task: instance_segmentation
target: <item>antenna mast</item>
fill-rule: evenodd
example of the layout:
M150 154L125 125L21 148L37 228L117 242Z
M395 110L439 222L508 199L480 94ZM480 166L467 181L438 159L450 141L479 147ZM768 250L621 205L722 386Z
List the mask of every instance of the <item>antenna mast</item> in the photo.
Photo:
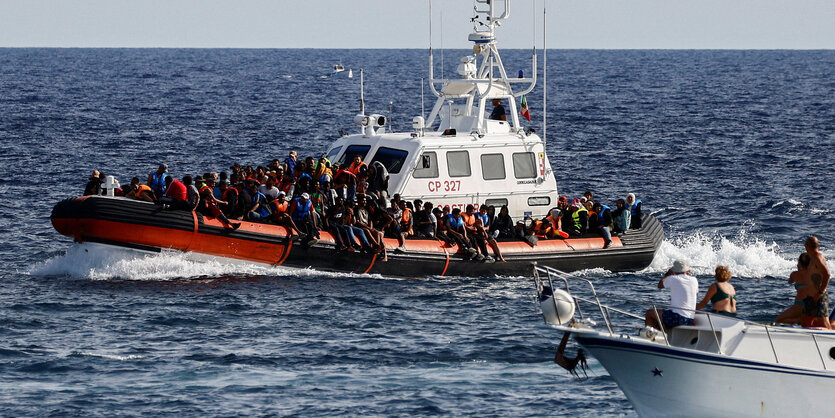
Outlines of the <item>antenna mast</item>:
M546 12L547 8L547 0L543 3L543 128L542 126L543 134L543 147L546 143L547 139L547 16Z
M365 114L364 87L364 75L362 67L360 70L360 114L363 115Z

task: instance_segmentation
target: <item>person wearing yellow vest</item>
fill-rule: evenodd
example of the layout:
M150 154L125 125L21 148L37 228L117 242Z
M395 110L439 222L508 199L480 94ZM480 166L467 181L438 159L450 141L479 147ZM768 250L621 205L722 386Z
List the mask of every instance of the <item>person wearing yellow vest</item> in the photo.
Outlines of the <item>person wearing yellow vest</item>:
M579 199L574 198L569 206L567 225L565 225L565 229L570 235L577 236L582 236L588 231L588 221L589 217L588 210L581 204Z

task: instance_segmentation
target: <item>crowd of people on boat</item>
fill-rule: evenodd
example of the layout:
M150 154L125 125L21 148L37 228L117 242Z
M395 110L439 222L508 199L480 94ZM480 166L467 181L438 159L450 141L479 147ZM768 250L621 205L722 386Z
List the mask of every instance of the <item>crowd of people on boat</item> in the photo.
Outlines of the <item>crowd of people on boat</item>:
M332 163L325 157L300 159L294 150L282 161L275 159L265 166L232 165L229 172L211 172L177 179L168 173L168 166L162 163L143 180L135 176L126 187L105 184L106 175L96 170L87 183L84 195L102 194L105 187L113 187L115 195L161 204L173 210L195 210L202 215L218 219L225 228L238 229L240 220L277 224L286 227L307 246L319 239L319 231L331 232L340 251L378 252L386 260L384 237L397 238L399 245L395 251L403 251L407 238L439 239L458 246L468 259L489 262L505 260L496 241L521 239L534 246L542 239L562 239L596 233L604 238L604 248L612 245L612 237L642 226L642 202L631 193L618 200L614 209L595 201L591 190L577 198L559 197L557 204L541 219L512 220L507 206L468 205L464 208L439 207L419 199L409 202L397 194L388 196L389 175L385 166L377 161L367 165L358 154L347 164Z
M659 281L658 289L670 289L670 309L650 309L645 312L645 324L656 329L670 330L675 327L685 325L693 325L696 311L711 305L710 312L722 315L737 316L737 297L735 288L729 282L732 276L728 268L720 265L715 268L715 282L709 286L702 300L697 303L698 289L698 281L691 273L687 260L676 260L673 265ZM796 293L793 304L776 318L774 322L778 324L797 325L808 328L835 329L835 309L830 314L827 290L830 279L830 274L817 237L811 236L806 239L804 246L806 251L799 256L797 270L790 274L788 283L795 287Z

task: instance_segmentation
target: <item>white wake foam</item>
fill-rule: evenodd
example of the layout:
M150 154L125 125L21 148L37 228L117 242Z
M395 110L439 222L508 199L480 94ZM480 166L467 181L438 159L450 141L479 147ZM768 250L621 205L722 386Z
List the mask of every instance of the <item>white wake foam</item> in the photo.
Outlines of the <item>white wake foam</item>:
M227 263L215 261L197 261L192 259L185 253L168 253L152 254L93 244L74 244L63 255L52 258L36 265L30 270L30 274L38 276L68 276L76 278L87 278L97 280L117 279L140 280L163 280L230 275L251 275L276 274L274 270L269 267L250 264Z
M145 356L137 355L120 355L99 353L89 352L73 352L72 355L91 357L95 357L113 360L123 361L139 359L143 359Z
M712 275L716 265L726 265L735 277L760 278L767 276L787 277L793 270L796 264L792 257L787 259L781 254L779 244L764 241L749 235L743 230L735 237L729 238L716 234L706 234L698 232L687 235L665 239L647 271L663 273L671 266L676 259L683 259L689 262L693 273L699 275Z
M269 266L179 252L147 253L103 245L86 243L72 245L64 255L57 256L35 265L30 271L30 275L46 277L58 276L98 280L122 279L133 280L167 280L230 276L283 276L306 277L381 277L377 275L369 275L323 272L311 269L300 269Z

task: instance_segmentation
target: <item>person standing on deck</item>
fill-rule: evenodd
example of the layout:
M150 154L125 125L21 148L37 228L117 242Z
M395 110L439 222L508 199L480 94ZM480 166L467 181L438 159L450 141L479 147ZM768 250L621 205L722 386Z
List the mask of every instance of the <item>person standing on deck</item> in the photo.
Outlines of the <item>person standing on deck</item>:
M494 108L490 115L490 120L497 120L506 121L507 119L506 113L505 109L501 103L501 99L495 98L491 100Z

